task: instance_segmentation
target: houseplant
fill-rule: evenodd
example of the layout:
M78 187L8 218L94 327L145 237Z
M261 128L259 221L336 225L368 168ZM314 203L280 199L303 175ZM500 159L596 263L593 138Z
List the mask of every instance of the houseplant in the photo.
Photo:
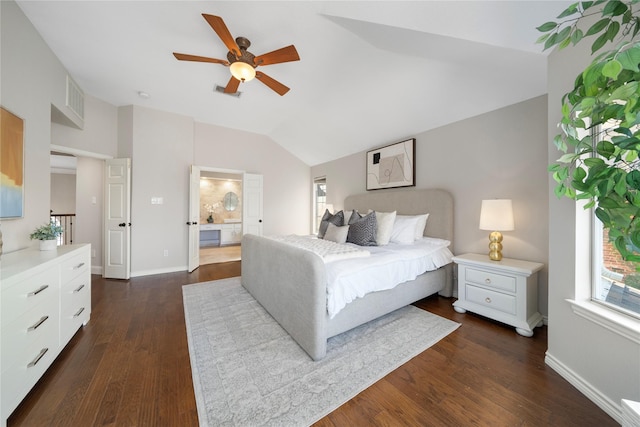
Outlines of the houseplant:
M593 54L599 52L590 65L576 77L573 89L562 97L562 118L559 125L561 133L554 138L554 145L564 154L548 168L557 183L555 190L557 196L587 201L585 208L595 207L595 214L609 233L609 237L624 260L635 262L640 270L640 114L640 42L637 37L640 30L640 19L637 1L601 0L573 3L558 16L558 20L545 23L536 29L544 33L538 40L547 49L557 45L559 50L590 36L597 36L590 47ZM592 19L593 24L586 28L584 18Z
M40 250L52 250L56 248L57 244L57 238L63 233L63 229L53 221L51 221L47 224L45 224L38 227L30 234L30 239L40 241Z

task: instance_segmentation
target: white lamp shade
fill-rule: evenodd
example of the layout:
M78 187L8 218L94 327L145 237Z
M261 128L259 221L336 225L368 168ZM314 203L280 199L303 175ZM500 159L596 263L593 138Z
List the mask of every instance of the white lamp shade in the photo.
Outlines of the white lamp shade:
M256 73L255 69L251 65L241 61L238 61L231 64L230 67L231 74L237 79L241 81L246 82L251 80L255 77Z
M497 231L510 231L515 229L512 202L510 199L497 199L493 200L482 200L479 228L482 230Z

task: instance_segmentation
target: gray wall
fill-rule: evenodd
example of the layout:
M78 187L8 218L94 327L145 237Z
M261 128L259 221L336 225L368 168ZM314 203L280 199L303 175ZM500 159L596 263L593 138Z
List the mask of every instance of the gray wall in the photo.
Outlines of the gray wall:
M549 207L549 234L553 237L549 249L549 321L547 362L612 416L619 415L621 398L640 401L640 346L638 334L640 322L629 318L625 321L635 329L636 341L615 333L603 326L574 314L568 299L588 302L590 297L590 214L566 198L559 200L553 194L554 180L548 180ZM558 132L557 124L562 117L560 100L565 93L572 89L575 78L591 61L590 44L588 40L576 46L552 53L549 58L548 69L548 163L554 162L560 155L551 141Z
M456 255L468 252L488 253L488 232L479 230L480 205L483 199L508 198L514 201L515 230L503 233L504 257L548 263L548 230L547 223L548 197L546 128L547 128L546 97L542 96L459 122L415 135L400 135L396 141L380 141L380 147L411 137L416 137L416 188L444 188L453 194L455 207L453 248ZM366 191L365 174L365 151L311 168L311 177L327 176L327 201L340 210L347 195ZM547 271L545 266L539 278L539 308L542 315L547 315Z
M54 214L74 214L76 211L76 175L69 173L53 173L51 176L51 183L50 206Z

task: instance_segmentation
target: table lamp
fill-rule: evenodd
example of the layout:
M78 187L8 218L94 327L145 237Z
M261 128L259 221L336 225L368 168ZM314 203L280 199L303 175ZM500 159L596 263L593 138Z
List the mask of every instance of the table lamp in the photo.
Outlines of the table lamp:
M497 199L493 200L482 200L479 229L484 230L488 230L492 231L489 235L489 259L499 261L502 259L502 243L503 237L500 231L510 231L514 230L514 221L512 203L511 199Z

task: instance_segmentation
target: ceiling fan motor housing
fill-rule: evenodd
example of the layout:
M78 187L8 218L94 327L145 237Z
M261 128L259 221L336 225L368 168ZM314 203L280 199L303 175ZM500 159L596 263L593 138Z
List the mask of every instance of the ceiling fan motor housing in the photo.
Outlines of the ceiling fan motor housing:
M255 68L256 66L254 61L255 55L246 50L251 44L247 38L243 37L237 37L236 42L240 50L241 54L238 58L233 52L229 51L227 54L227 58L230 64L240 61L248 64Z

